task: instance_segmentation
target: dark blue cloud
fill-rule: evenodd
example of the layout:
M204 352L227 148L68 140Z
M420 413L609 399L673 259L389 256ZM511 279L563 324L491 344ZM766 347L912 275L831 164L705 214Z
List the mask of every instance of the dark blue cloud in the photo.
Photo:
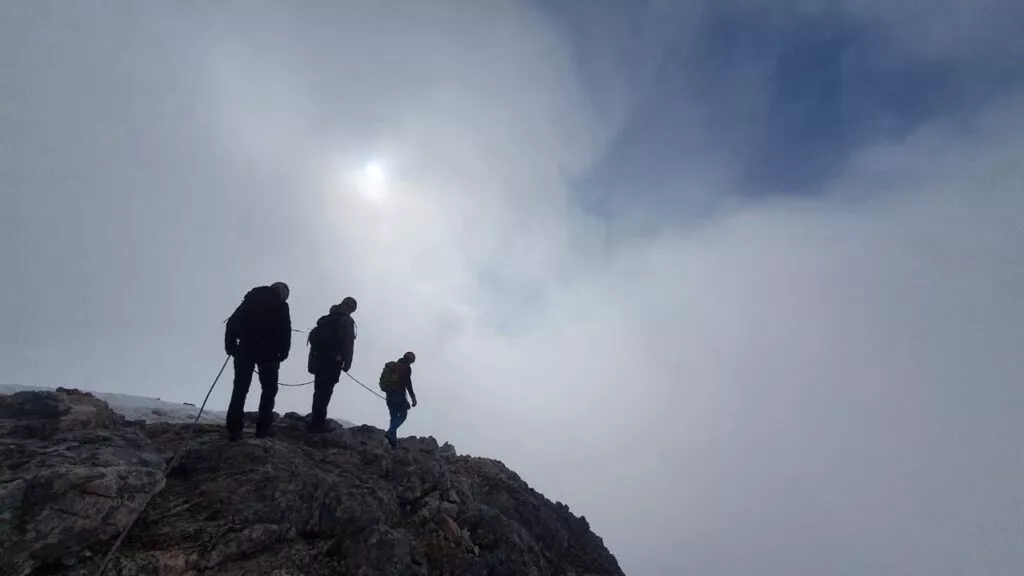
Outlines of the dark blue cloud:
M629 100L616 130L603 157L574 183L582 204L599 214L643 207L676 214L681 210L701 212L714 202L702 187L688 188L682 182L715 182L743 197L817 194L859 148L881 141L900 138L930 119L970 113L1020 84L1024 71L1004 59L943 57L908 51L892 27L831 3L816 11L799 10L784 3L754 3L723 1L674 10L652 3L549 2L546 9L571 46L580 78L600 113L610 86L614 86L607 60L618 61L619 82L627 84ZM655 51L645 44L654 36L660 44Z

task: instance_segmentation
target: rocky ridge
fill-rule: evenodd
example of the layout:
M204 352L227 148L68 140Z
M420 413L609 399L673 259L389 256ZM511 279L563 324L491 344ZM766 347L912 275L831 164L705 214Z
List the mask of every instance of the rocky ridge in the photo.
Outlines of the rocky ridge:
M497 460L457 455L451 444L440 445L432 438L406 438L392 451L380 430L364 425L312 436L304 431L305 418L292 412L278 419L277 437L226 444L222 425L196 425L186 452L174 468L164 471L186 438L190 425L126 421L101 400L76 390L59 389L55 392L22 392L0 397L0 576L78 576L95 574L109 548L140 507L145 508L105 573L109 575L225 575L264 574L280 576L355 575L473 575L590 576L623 574L616 561L583 517L574 516L565 505L548 501Z

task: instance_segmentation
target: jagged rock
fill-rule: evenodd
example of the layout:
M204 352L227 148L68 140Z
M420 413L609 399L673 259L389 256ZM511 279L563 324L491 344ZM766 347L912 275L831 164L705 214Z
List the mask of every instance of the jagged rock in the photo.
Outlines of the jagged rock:
M458 455L455 448L451 443L445 442L443 446L439 450L439 455L445 457L454 457Z
M368 426L338 427L326 434L305 433L306 418L292 412L279 419L275 438L226 443L223 426L198 424L179 463L164 476L164 469L189 435L190 425L158 423L141 426L124 421L100 400L76 390L25 392L0 398L0 575L91 576L139 505L145 507L106 574L215 575L270 574L281 576L356 575L620 575L621 569L583 518L573 516L565 505L549 502L498 461L457 455L453 446L428 438L405 438L392 450L380 430Z
M0 574L29 574L38 568L76 554L99 542L113 538L128 524L135 510L164 485L163 469L164 461L138 429L133 428L101 401L74 391L54 392L20 392L10 396L0 396L0 527Z

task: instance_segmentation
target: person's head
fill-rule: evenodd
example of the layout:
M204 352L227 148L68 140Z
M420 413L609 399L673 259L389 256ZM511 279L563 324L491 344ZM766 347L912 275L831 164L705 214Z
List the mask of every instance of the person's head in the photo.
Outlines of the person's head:
M287 301L289 296L290 291L288 285L283 282L275 282L270 286L278 292L281 297L282 301Z
M337 305L341 313L351 314L355 312L357 308L357 302L353 297L349 296L344 298L341 303Z
M416 358L415 354L410 350L403 355L401 359L407 363L411 364L415 362Z

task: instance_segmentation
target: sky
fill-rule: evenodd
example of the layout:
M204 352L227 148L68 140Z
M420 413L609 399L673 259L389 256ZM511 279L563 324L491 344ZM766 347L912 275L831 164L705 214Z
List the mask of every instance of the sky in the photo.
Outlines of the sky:
M9 1L0 17L0 384L79 387L199 404L223 360L223 321L252 286L287 281L294 327L306 329L345 295L358 298L358 335L352 374L372 386L384 362L415 350L414 382L420 402L400 432L452 442L461 453L499 458L545 495L585 516L630 575L1015 575L1024 572L1024 387L1024 302L1024 13L1014 0L835 0L352 2L89 3ZM388 416L381 401L344 379L335 390L330 415L384 427ZM305 381L305 338L297 333L281 381ZM312 390L282 388L276 409L308 412ZM225 378L212 393L211 408L224 410L232 388ZM365 166L375 162L381 176L368 181ZM247 407L259 403L255 383Z

